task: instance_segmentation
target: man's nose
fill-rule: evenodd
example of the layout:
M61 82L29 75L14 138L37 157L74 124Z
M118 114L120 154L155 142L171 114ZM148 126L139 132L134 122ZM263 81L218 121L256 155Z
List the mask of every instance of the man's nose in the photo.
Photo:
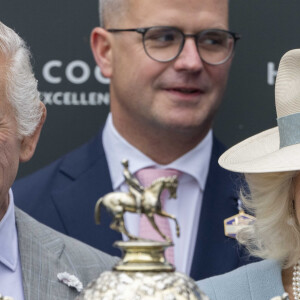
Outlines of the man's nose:
M203 66L203 62L200 56L196 45L195 40L193 37L190 37L186 38L184 46L180 54L176 59L174 65L175 69L180 70L185 70L191 72L198 72L202 70Z

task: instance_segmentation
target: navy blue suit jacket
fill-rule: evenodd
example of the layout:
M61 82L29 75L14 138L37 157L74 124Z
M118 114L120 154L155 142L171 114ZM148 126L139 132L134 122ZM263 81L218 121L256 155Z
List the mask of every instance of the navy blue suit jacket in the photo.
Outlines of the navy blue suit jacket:
M101 225L95 225L94 218L94 209L96 201L102 196L112 191L112 185L102 142L102 130L99 135L84 145L59 159L48 166L29 176L19 180L14 184L13 188L16 205L39 221L57 230L113 255L120 255L120 251L112 246L113 242L121 239L121 235L110 229L111 216L102 208L101 213ZM248 257L234 239L225 237L223 220L237 213L237 195L238 187L234 182L237 176L221 168L218 164L218 159L224 150L224 146L214 137L210 167L204 194L194 256L192 266L191 277L197 280L229 271L250 261Z

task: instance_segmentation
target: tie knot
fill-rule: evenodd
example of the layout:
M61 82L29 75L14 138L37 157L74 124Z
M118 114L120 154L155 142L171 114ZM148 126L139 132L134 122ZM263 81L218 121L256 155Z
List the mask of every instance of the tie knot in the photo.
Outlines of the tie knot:
M150 186L153 181L159 178L166 177L177 176L178 178L181 174L182 173L178 170L174 169L165 169L149 168L145 168L136 172L136 176L143 186L146 187Z

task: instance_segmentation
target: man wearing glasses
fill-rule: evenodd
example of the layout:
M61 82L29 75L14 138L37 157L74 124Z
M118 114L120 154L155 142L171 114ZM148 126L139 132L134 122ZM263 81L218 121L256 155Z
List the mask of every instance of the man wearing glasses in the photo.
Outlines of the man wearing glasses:
M18 204L38 219L57 229L107 252L117 254L110 247L113 241L123 238L109 229L110 219L102 209L101 226L94 225L92 217L95 203L99 197L112 190L126 191L127 187L123 177L121 161L128 158L130 172L139 179L140 170L175 169L179 175L178 199L165 201L164 207L166 211L177 216L181 229L181 236L176 238L174 223L169 224L174 243L173 260L177 270L188 274L196 280L229 271L247 262L233 239L224 236L223 220L238 213L236 187L232 181L232 175L218 166L217 161L224 149L212 132L213 119L222 100L235 47L239 35L228 30L228 0L100 0L101 27L94 28L91 37L91 48L103 75L111 79L110 90L111 112L98 137L34 175L18 183L15 192L23 202ZM134 235L142 235L140 216L127 214L125 218L126 227ZM30 198L23 197L30 185ZM46 205L47 209L39 208Z

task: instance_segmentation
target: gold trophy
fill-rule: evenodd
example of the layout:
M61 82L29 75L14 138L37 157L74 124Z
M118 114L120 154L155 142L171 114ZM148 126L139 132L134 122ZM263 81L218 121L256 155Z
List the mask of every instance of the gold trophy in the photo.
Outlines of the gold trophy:
M99 278L90 283L86 288L76 299L81 300L190 300L209 300L209 298L200 291L194 281L185 275L175 271L175 267L166 260L164 253L166 248L173 246L171 239L163 234L155 223L154 214L173 219L176 224L177 235L179 236L180 230L179 225L175 217L165 212L160 204L160 196L163 190L167 189L171 198L176 198L176 194L178 183L177 177L163 177L156 180L147 188L142 187L134 176L129 172L128 165L128 161L124 160L122 163L124 167L124 176L129 188L129 193L119 192L112 192L100 198L97 202L95 210L95 215L96 223L100 223L100 209L101 205L105 206L113 216L113 220L110 227L129 237L128 241L117 241L114 245L122 250L123 255L122 258L112 271L102 273ZM142 239L129 233L125 227L124 218L124 214L126 211L145 214L155 230L164 238L163 242Z
M0 293L0 300L15 300L13 298L5 296L2 296Z

